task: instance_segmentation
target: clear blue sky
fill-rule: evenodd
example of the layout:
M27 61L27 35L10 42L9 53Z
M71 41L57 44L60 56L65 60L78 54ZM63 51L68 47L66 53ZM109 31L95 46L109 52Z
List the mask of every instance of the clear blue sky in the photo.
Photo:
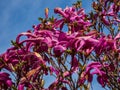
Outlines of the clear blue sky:
M10 42L11 40L15 40L16 37L19 33L27 31L28 29L32 29L32 25L35 24L39 24L38 17L44 17L44 10L47 6L50 10L50 14L54 16L53 11L55 7L60 7L65 8L67 6L71 6L73 2L77 1L75 0L0 0L0 53L7 51L5 50L11 46ZM83 5L82 5L86 10L86 12L90 10L90 5L91 7L90 0L83 0ZM102 90L100 85L96 84L96 81L94 81L93 85L94 89L92 90Z

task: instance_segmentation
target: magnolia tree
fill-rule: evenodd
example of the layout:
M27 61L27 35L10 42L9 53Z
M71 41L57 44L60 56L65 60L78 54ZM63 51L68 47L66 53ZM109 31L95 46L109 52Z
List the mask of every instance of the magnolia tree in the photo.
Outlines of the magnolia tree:
M94 90L94 86L92 86L93 76L97 81L104 89L113 90L120 90L120 34L119 30L120 30L120 0L96 0L92 2L92 11L86 14L81 6L81 2L77 1L72 7L67 7L64 9L58 7L54 9L54 13L59 15L59 17L49 17L47 7L45 10L45 18L38 18L41 22L37 25L33 25L33 30L29 30L26 32L21 33L17 36L15 41L11 41L12 45L6 52L0 55L0 89L3 90L90 90L92 87ZM44 78L48 76L54 79L48 86L44 85L49 81Z

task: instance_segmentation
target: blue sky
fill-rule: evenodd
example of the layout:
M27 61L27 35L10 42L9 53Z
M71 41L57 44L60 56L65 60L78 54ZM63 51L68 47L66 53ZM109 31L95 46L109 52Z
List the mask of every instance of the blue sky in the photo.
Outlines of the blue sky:
M39 22L37 18L41 16L41 17L45 17L43 16L44 14L44 9L47 7L51 8L50 9L50 13L53 14L53 11L55 7L63 7L63 8L67 5L72 5L70 4L76 0L49 0L51 1L47 0L0 0L0 22L1 20L0 25L0 53L4 52L9 46L10 48L10 42L11 40L15 40L15 37L20 33L33 28L31 28L33 24L38 24Z
M0 0L0 53L1 53L5 52L7 48L9 48L11 46L10 42L11 40L15 40L16 37L19 33L24 32L30 29L32 29L32 25L35 24L39 24L38 17L44 17L44 10L47 6L50 10L50 14L54 16L53 11L55 7L60 7L65 8L67 6L71 6L73 2L77 1L75 0ZM83 6L86 10L87 13L90 9L90 0L83 0ZM93 84L94 89L92 90L102 90L100 85L96 84L96 80Z
M15 40L15 37L20 33L33 28L31 28L33 24L38 24L39 22L37 18L41 16L42 17L44 17L44 9L49 6L51 15L53 15L53 11L55 7L60 7L65 8L67 6L71 6L73 2L77 1L75 0L49 0L51 1L47 0L0 0L0 53L4 52L6 49L10 47L10 42L11 40ZM83 6L87 8L87 10L88 10L90 6L90 2L87 1L89 0L84 0L83 2Z

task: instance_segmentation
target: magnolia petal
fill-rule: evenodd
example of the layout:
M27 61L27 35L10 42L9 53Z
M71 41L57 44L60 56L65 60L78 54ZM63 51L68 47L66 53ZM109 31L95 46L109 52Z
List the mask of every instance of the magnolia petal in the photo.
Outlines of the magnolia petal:
M102 87L105 87L105 83L101 76L99 76L98 75L97 80L99 83L99 85L100 83Z
M24 90L24 84L19 84L18 86L18 90Z

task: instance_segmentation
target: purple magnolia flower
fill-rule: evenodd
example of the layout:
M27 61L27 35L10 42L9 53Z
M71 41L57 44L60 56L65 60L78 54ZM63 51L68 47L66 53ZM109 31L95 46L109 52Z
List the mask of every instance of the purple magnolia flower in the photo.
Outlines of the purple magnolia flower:
M71 63L71 67L72 71L73 72L77 71L79 66L79 63L76 57L74 57L76 56L72 57Z
M55 14L56 13L59 13L61 15L65 18L69 17L68 16L64 11L61 10L63 9L58 7L54 9Z
M86 67L86 62L88 62L87 60L92 58L86 57L92 53L96 55L95 56L99 55L103 55L110 51L116 52L116 51L120 52L119 46L120 46L119 40L120 38L120 33L119 33L114 37L110 35L106 36L101 34L95 30L90 30L94 28L94 24L91 28L91 22L97 19L101 23L106 25L107 26L112 25L114 21L116 23L120 22L120 21L117 15L120 10L118 5L112 4L108 8L108 1L110 0L100 0L101 5L105 6L105 10L98 12L97 11L91 20L87 14L86 16L85 12L83 8L80 8L78 11L74 6L72 7L66 7L65 9L59 8L55 8L54 12L60 15L62 17L59 19L48 20L48 9L46 8L45 14L46 18L46 22L42 22L42 23L32 27L34 28L33 32L31 31L24 32L18 35L15 42L13 42L13 47L9 48L6 52L1 55L0 56L0 60L4 61L0 63L0 67L1 67L3 67L11 72L14 71L18 77L19 81L18 86L17 85L18 90L24 90L25 88L29 89L29 88L33 89L33 87L38 88L42 88L42 86L40 87L41 80L43 80L45 75L46 75L50 74L55 76L56 80L47 87L49 88L44 90L54 90L58 89L58 85L60 88L60 90L67 90L67 88L63 86L65 85L66 86L70 86L70 84L77 85L77 83L73 84L74 80L71 81L69 77L73 75L73 73L79 74L80 77L78 81L80 85L85 84L85 81L92 82L93 80L93 76L97 74L97 80L101 85L101 86L105 87L106 83L108 83L108 78L104 69L105 67L109 72L113 72L116 68L114 64L112 65L102 63L102 61L104 62L105 60L102 60L100 64L100 62L91 62ZM6 72L1 72L0 75L0 84L3 86L7 87L11 87L12 85L12 81L9 77L9 74L5 73ZM50 61L60 59L59 57L66 57L65 60L69 54L71 57L69 61L64 60L65 62L66 63L59 62L55 62L55 66L53 62ZM75 72L79 70L79 68L83 63L85 64L82 69L82 74L78 73ZM64 25L68 27L68 31L62 31ZM59 69L64 64L70 64L70 67L64 67ZM97 3L93 3L93 7L97 7ZM83 62L79 61L83 58L82 57L86 58ZM110 59L111 58L114 53L111 53ZM120 81L117 77L118 82ZM4 62L4 65L2 66L3 62Z
M26 87L28 90L31 89L29 90L33 89L33 87L29 82L23 82L25 83L20 83L17 88L19 90L24 90Z
M114 41L114 46L116 51L120 52L120 46L119 48L120 44L118 41L120 38L120 32L115 36Z
M24 84L19 84L18 86L18 90L24 90Z
M67 49L61 45L57 45L53 47L53 51L56 57L57 56L58 57L62 55L62 53Z
M99 42L97 39L93 38L93 36L82 36L80 37L76 37L75 39L71 40L71 42L69 44L70 48L76 49L74 50L77 51L83 52L83 51L87 54L89 54L94 50L96 46Z
M63 27L64 23L66 23L66 21L70 23L70 26L68 27L70 27L72 32L77 32L79 30L86 30L87 28L87 27L91 26L91 22L90 24L89 20L85 20L86 16L85 12L84 14L84 9L83 8L77 11L76 12L75 7L67 7L63 10L60 8L55 8L54 12L55 10L55 14L56 13L60 14L63 18L62 19L58 21L60 25L60 27Z
M88 81L91 82L92 82L93 76L95 73L97 75L97 79L98 81L101 85L102 86L104 87L106 84L108 80L106 79L108 79L106 74L102 69L102 65L98 62L91 62L91 63L87 65L86 70L84 74L86 76L87 76ZM84 78L84 77L83 76L83 78Z
M9 74L5 72L0 72L0 84L5 86L6 87L11 87L13 83L12 82L11 78L9 78Z
M16 43L19 44L20 44L20 37L23 36L27 36L29 38L35 38L37 37L30 32L25 32L20 34L19 34L16 39Z
M103 72L102 76L98 76L97 79L97 80L102 87L106 87L105 86L108 80L107 79L106 73L105 75Z
M116 23L119 23L119 20L120 20L118 17L118 14L120 10L120 7L118 5L115 5L113 2L107 10L104 10L102 11L102 15L103 17L102 17L102 20L105 25L110 25L111 23L114 24L116 22ZM116 2L117 3L117 2ZM107 5L107 4L106 4ZM107 7L107 6L106 7Z
M11 47L13 48L8 49L7 52L3 53L1 56L1 57L3 61L4 62L7 64L3 64L5 69L10 70L8 71L12 71L14 68L14 66L18 64L20 59L24 58L20 56L24 55L23 54L26 54L21 51L22 50L15 50L15 48ZM22 54L20 53L22 52ZM18 58L18 56L19 56L19 57Z
M104 25L105 24L107 26L111 25L109 24L114 24L115 25L119 23L120 19L117 17L119 17L118 14L119 16L120 6L116 4L119 3L119 0L117 1L118 0L114 0L110 2L108 1L110 0L100 0L100 2L98 3L99 2L93 2L93 7L95 10L99 10L98 11L97 15L96 12L94 16L97 16L99 19L99 15L101 15L101 17L100 18ZM98 7L99 4L100 3L101 3L102 7L105 7L100 9L102 10L100 10ZM96 17L95 20L97 19Z
M99 38L99 43L96 45L95 50L96 54L100 55L100 54L104 51L116 50L115 42L113 38L112 40L112 37L108 37L110 36L106 37L108 36L101 36L103 37Z
M38 42L34 43L36 44L32 46L34 46L34 51L41 52L47 52L50 47L52 46L52 42L50 38L48 37L46 37L46 38L42 40L38 43Z
M26 60L22 62L28 61L26 62L29 62L25 65L23 65L22 70L26 71L27 73L29 70L30 69L34 69L39 68L40 64L41 65L45 66L46 64L46 63L40 54L36 52L33 52L29 53L25 55L24 56L23 60ZM44 68L44 67L43 66L43 68ZM44 69L44 71L45 71L45 70Z
M62 87L61 90L69 90L65 87Z
M103 16L101 20L102 20L105 25L109 26L110 25L110 21L106 19L106 16Z
M59 19L61 20L56 20L52 27L55 28L60 28L61 31L64 25L64 19Z

